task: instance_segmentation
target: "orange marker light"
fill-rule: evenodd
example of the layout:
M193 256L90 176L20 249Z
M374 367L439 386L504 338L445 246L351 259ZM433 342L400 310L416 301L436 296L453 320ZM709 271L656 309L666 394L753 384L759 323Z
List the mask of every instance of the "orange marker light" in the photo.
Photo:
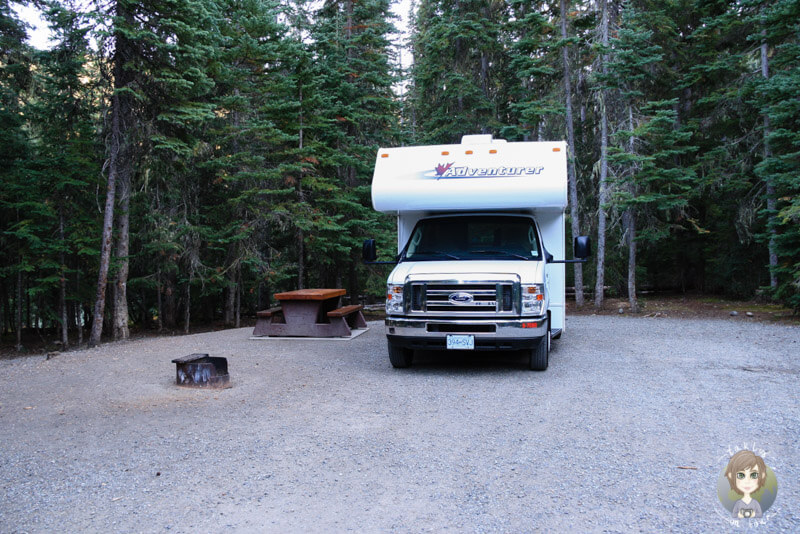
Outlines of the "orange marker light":
M474 154L473 153L473 151L471 150L467 150L465 153L465 154L470 155Z
M489 153L492 154L496 154L497 152L497 150L495 149L490 149Z
M385 153L380 156L383 158L388 158L389 156L390 155Z
M449 151L443 151L442 150L441 155L446 156L450 154Z
M560 152L561 150L560 146L552 149L553 152Z

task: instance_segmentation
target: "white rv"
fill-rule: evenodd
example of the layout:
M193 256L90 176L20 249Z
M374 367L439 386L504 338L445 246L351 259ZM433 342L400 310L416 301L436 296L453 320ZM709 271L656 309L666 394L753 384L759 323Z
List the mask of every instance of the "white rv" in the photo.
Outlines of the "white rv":
M415 350L528 350L531 370L547 369L551 339L560 337L565 327L565 262L584 261L589 252L588 237L575 239L575 260L565 260L565 209L567 205L567 152L565 142L508 142L485 135L463 136L461 144L391 148L382 148L378 151L372 185L373 208L397 215L398 248L397 265L388 277L385 320L390 360L393 367L409 367ZM364 261L374 263L377 256L373 239L364 243Z

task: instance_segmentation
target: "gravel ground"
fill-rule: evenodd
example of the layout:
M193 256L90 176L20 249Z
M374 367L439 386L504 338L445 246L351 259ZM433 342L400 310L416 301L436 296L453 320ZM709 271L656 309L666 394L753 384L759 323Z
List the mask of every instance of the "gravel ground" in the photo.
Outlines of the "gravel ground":
M249 340L250 329L108 344L96 349L65 353L47 361L41 356L0 361L0 532L96 531L131 532L388 532L673 531L712 532L736 530L716 496L716 483L731 451L744 447L765 451L765 460L778 476L778 496L758 527L764 531L800 532L800 387L800 328L733 320L682 320L651 318L572 316L563 339L556 341L547 372L529 372L520 358L505 354L421 354L409 370L391 369L381 323L370 323L371 331L350 341ZM196 352L228 357L233 387L223 390L195 390L175 387L173 358Z

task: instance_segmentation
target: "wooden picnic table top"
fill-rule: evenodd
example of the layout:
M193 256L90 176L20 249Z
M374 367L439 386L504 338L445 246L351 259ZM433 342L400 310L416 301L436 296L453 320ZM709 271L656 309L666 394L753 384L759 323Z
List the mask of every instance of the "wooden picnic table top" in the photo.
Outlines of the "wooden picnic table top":
M344 289L302 289L298 290L290 291L275 294L275 298L280 301L289 300L325 300L345 295L347 291Z

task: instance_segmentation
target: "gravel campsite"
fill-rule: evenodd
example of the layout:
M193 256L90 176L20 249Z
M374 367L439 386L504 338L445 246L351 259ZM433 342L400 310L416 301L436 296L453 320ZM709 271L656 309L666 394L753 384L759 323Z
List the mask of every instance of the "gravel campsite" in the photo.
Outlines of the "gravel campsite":
M109 343L94 349L0 360L0 532L536 532L727 531L755 525L732 520L717 496L717 482L732 452L742 447L760 451L779 482L776 500L757 525L765 532L800 532L800 393L800 327L751 321L742 316L719 319L607 316L569 316L564 337L554 343L547 371L528 371L522 358L506 353L419 353L410 369L393 369L388 360L382 322L370 322L368 332L351 340L250 339L252 328ZM232 382L227 389L192 389L175 386L175 359L194 352L227 358Z

